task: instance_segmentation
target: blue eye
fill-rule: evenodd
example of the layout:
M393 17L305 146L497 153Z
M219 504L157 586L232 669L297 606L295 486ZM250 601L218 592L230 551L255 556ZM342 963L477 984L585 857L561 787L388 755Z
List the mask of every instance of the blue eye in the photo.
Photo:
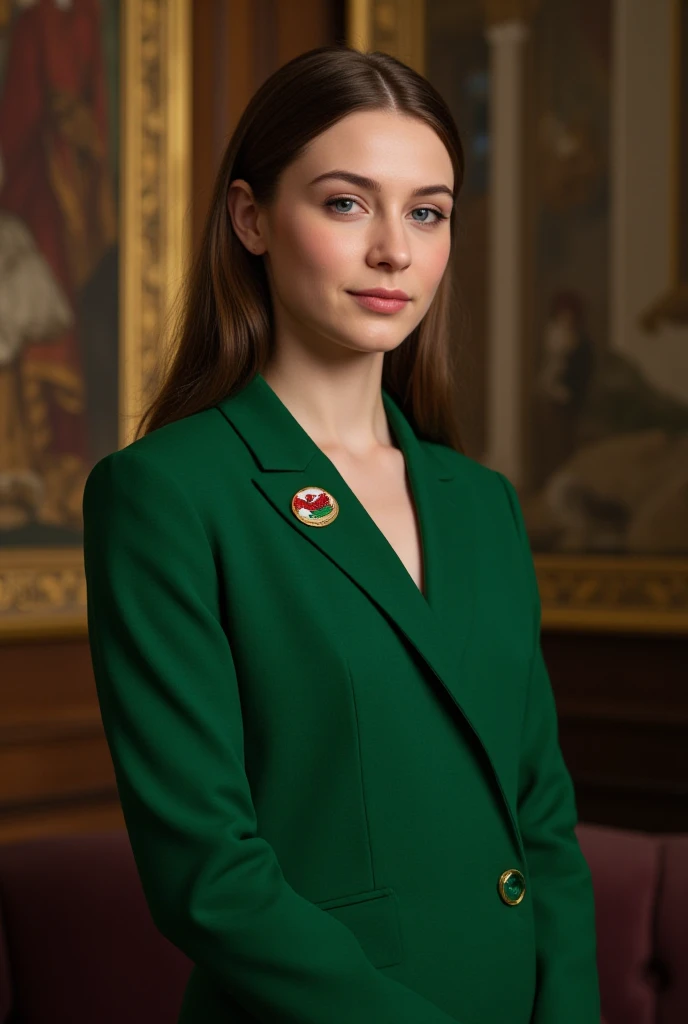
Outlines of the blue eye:
M437 221L447 219L441 212L433 208L424 207L414 209L413 213L421 212L425 212L435 214L438 219ZM421 221L421 223L429 223L426 219L425 221ZM429 222L431 223L435 223L437 222Z
M336 198L328 201L325 205L334 207L335 203L352 203L356 201L350 198ZM339 212L346 212L340 210Z
M434 214L436 219L434 221L429 219L421 220L416 220L416 223L425 225L426 224L434 226L442 221L450 219L440 211L434 208L428 207L418 207L413 210L412 213L423 212ZM333 197L325 202L324 206L333 208L334 212L346 217L350 212L350 210L335 209L336 204L343 203L356 203L357 201L351 197Z

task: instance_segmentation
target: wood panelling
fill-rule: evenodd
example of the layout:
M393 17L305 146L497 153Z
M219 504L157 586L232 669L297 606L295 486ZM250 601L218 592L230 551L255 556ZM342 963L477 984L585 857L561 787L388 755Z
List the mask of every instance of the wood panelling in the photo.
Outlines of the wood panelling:
M688 831L688 639L680 637L580 635L544 633L543 648L557 702L561 747L575 783L580 820L655 831ZM124 827L112 769L102 728L87 643L81 640L0 645L1 706L0 711L0 843L46 834Z
M0 646L0 677L2 681L2 702L0 706L0 843L45 834L121 827L122 821L112 765L104 735L93 677L88 642L82 639L69 639L64 641L6 643Z
M3 818L0 833L0 843L15 842L52 835L64 835L90 833L124 829L125 825L119 802L116 796L101 795L91 800L71 800L67 803L56 803L44 806L30 807Z
M557 703L561 748L576 786L579 817L586 821L647 830L688 831L688 637L555 633L544 633L542 645Z
M250 98L272 72L292 58L314 47L345 41L345 5L343 0L204 0L194 6L193 79L194 83L193 116L193 186L192 233L194 248L198 246L217 171L228 140Z
M0 813L75 798L93 798L104 793L112 795L111 777L112 771L110 759L104 746L100 720L85 733L77 711L74 724L63 720L62 729L54 726L50 729L36 728L36 722L19 722L16 728L3 727L0 739Z

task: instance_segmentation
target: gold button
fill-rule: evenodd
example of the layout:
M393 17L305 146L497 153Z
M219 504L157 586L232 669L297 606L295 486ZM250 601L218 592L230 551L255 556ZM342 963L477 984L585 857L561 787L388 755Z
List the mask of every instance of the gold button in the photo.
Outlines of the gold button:
M498 887L500 896L505 903L511 906L519 904L524 898L526 890L525 879L522 873L516 869L508 869L500 876Z

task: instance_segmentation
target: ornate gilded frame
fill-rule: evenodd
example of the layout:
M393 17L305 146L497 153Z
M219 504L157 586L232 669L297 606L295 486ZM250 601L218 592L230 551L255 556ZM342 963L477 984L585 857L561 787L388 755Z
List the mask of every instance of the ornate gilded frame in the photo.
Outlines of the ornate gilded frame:
M191 66L191 0L123 0L121 10L120 138L122 145L119 271L121 305L119 351L119 446L129 443L138 416L153 383L162 343L161 327L180 281L190 245L189 205L190 193ZM82 547L0 550L0 640L9 641L47 637L86 636L86 593Z
M535 553L534 558L542 602L542 626L548 629L611 632L688 633L688 557L651 557L541 554ZM425 0L349 0L347 16L347 41L361 50L380 49L399 57L423 74L425 63ZM486 24L518 17L527 19L536 7L535 0L483 0ZM686 5L687 0L673 0L676 30L678 26L679 4Z

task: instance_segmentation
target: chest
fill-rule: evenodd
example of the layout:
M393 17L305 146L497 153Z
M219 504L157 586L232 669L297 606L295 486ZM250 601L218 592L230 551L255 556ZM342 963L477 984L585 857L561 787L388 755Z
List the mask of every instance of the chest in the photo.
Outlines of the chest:
M364 744L372 774L384 784L388 767L404 764L403 750L409 750L409 732L419 741L418 756L405 761L414 776L433 784L435 762L426 759L429 747L443 756L438 731L450 746L459 729L471 750L477 742L487 751L505 793L514 801L518 744L532 652L532 605L520 547L499 478L442 480L430 460L406 463L399 450L386 448L383 464L363 466L329 451L317 451L297 467L258 470L252 462L242 474L238 455L229 450L219 454L203 520L216 557L208 586L217 590L218 612L230 644L242 702L242 734L247 771L257 800L269 799L271 767L292 764L308 755L307 776L317 780L323 763L341 766L347 757L353 773ZM322 529L298 521L291 506L294 493L310 485L321 487L338 501L340 515ZM304 786L306 820L313 821L311 791ZM431 589L431 605L419 597L422 576ZM385 814L391 805L385 794L379 801Z
M403 455L398 449L392 448L384 457L373 464L362 465L339 455L328 456L373 521L389 543L419 589L424 593L424 570L420 527Z

